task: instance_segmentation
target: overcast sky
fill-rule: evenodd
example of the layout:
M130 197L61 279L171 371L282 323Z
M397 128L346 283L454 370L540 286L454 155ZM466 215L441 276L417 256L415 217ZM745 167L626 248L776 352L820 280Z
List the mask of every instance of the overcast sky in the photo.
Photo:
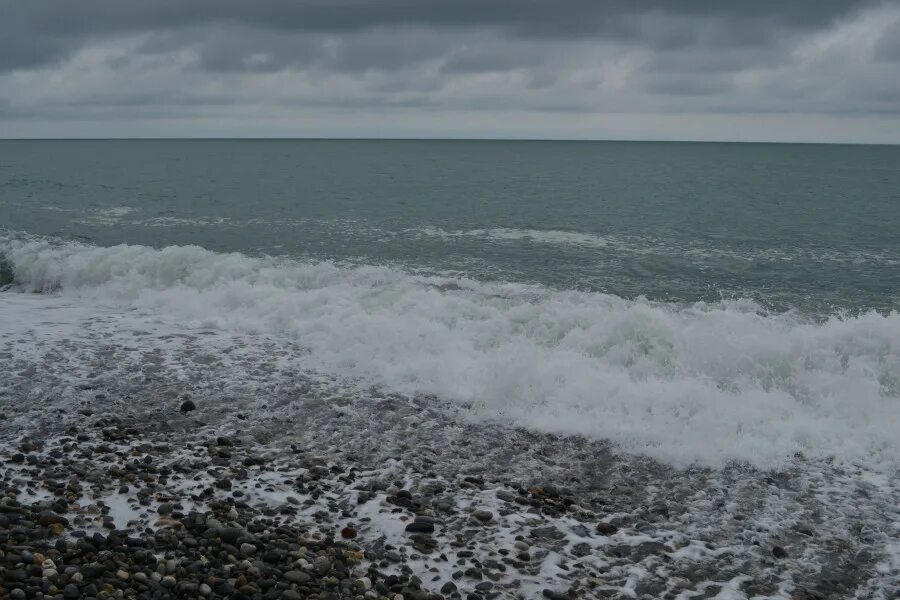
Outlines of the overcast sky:
M146 0L0 0L0 137L247 137L456 137L816 141L900 143L900 0Z

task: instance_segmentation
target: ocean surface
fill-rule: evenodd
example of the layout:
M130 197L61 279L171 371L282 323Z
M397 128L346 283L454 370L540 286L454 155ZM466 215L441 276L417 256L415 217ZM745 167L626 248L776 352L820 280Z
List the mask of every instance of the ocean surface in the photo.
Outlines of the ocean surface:
M203 387L211 353L241 358L216 373L236 385L305 381L311 393L364 399L372 390L432 400L465 418L602 440L675 466L720 466L737 461L768 469L800 456L896 469L900 450L900 147L691 143L437 141L0 141L0 401L8 406L39 393L63 397L100 371L126 378L164 372L165 380ZM38 391L21 384L25 376L42 382ZM187 346L172 341L186 332L194 334ZM124 361L111 347L132 352Z

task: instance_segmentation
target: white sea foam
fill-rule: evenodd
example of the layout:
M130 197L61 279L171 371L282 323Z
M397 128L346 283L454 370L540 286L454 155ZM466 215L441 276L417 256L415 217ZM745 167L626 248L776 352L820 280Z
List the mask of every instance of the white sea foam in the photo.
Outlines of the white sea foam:
M498 241L518 241L523 240L537 243L568 246L599 247L605 247L615 243L608 238L596 234L559 230L522 229L501 227L480 229L462 230L448 230L436 227L424 227L407 230L408 233L445 239L469 237Z
M80 303L143 309L185 327L214 327L232 333L258 333L299 343L310 351L296 360L303 368L342 379L353 390L376 385L398 393L432 395L468 408L474 418L508 420L528 428L611 439L622 447L679 465L694 463L716 466L735 459L766 467L779 466L796 453L895 467L900 455L900 315L867 314L815 322L793 313L771 314L749 301L680 305L628 300L600 293L554 290L538 286L415 275L381 266L342 267L326 262L305 262L216 253L192 246L155 249L139 246L97 247L32 238L0 239L0 250L14 270L16 283L22 290L53 292Z
M120 206L93 210L88 214L79 219L75 219L74 222L83 224L102 225L114 225L120 223L123 217L136 212L136 209L126 206Z
M890 250L842 250L796 247L788 249L768 247L737 249L726 247L718 247L690 240L680 241L643 236L602 235L595 233L548 229L514 228L507 227L464 229L455 230L429 226L420 228L406 229L404 233L419 237L430 237L448 241L464 239L471 239L497 243L524 242L535 244L573 248L596 249L602 248L619 254L642 255L686 256L693 260L724 259L751 263L808 261L818 263L841 263L853 265L871 263L879 263L886 268L900 264L900 256Z

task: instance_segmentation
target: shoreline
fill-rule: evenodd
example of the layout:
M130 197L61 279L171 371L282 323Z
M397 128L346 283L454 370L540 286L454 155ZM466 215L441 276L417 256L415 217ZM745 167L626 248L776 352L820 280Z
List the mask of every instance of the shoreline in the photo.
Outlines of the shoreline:
M0 482L5 556L0 559L8 599L17 586L30 597L77 597L94 597L102 599L126 597L361 598L560 598L669 598L766 597L801 599L887 596L900 580L878 553L890 534L885 502L873 485L855 504L825 504L836 488L860 496L849 484L865 478L837 467L831 480L807 463L775 474L739 468L675 470L638 457L618 456L604 443L447 420L447 414L401 397L359 406L312 398L295 401L294 418L251 416L205 398L190 399L196 410L180 412L181 398L153 406L129 399L129 409L110 392L84 388L77 418L28 432L0 426ZM56 580L21 560L23 551L51 557ZM49 531L40 518L48 509L68 521L62 531ZM344 566L333 572L298 554L304 542L309 554ZM251 533L243 542L223 540L220 529L235 528ZM103 554L118 568L83 571ZM284 555L265 557L272 544L286 547ZM148 553L165 557L165 573L150 559Z

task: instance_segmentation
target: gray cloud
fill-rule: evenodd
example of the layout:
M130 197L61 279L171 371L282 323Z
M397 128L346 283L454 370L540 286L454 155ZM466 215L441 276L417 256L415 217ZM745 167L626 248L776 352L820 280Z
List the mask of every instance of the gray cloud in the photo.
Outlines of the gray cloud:
M875 58L882 61L893 62L900 61L900 19L897 19L892 26L885 30L875 46Z
M78 0L8 0L0 12L0 126L27 119L99 121L106 117L234 120L247 118L316 119L316 114L340 124L333 111L475 114L532 113L582 115L633 113L660 115L810 114L895 117L900 114L900 80L893 71L900 56L900 2L875 0L761 0L752 2L716 0L565 0L524 2L520 0L198 0Z
M665 50L699 44L727 45L764 43L772 33L785 29L803 30L825 26L874 2L863 0L794 0L790 2L766 0L752 2L636 0L629 2L586 0L562 0L551 2L522 2L518 0L437 0L425 3L418 0L257 0L249 3L243 0L139 0L133 3L116 0L14 0L6 3L0 29L4 45L3 68L27 68L60 58L96 37L235 25L277 32L346 34L374 28L421 27L438 29L491 28L517 37L596 37L640 42ZM717 22L714 28L705 27L711 20Z

